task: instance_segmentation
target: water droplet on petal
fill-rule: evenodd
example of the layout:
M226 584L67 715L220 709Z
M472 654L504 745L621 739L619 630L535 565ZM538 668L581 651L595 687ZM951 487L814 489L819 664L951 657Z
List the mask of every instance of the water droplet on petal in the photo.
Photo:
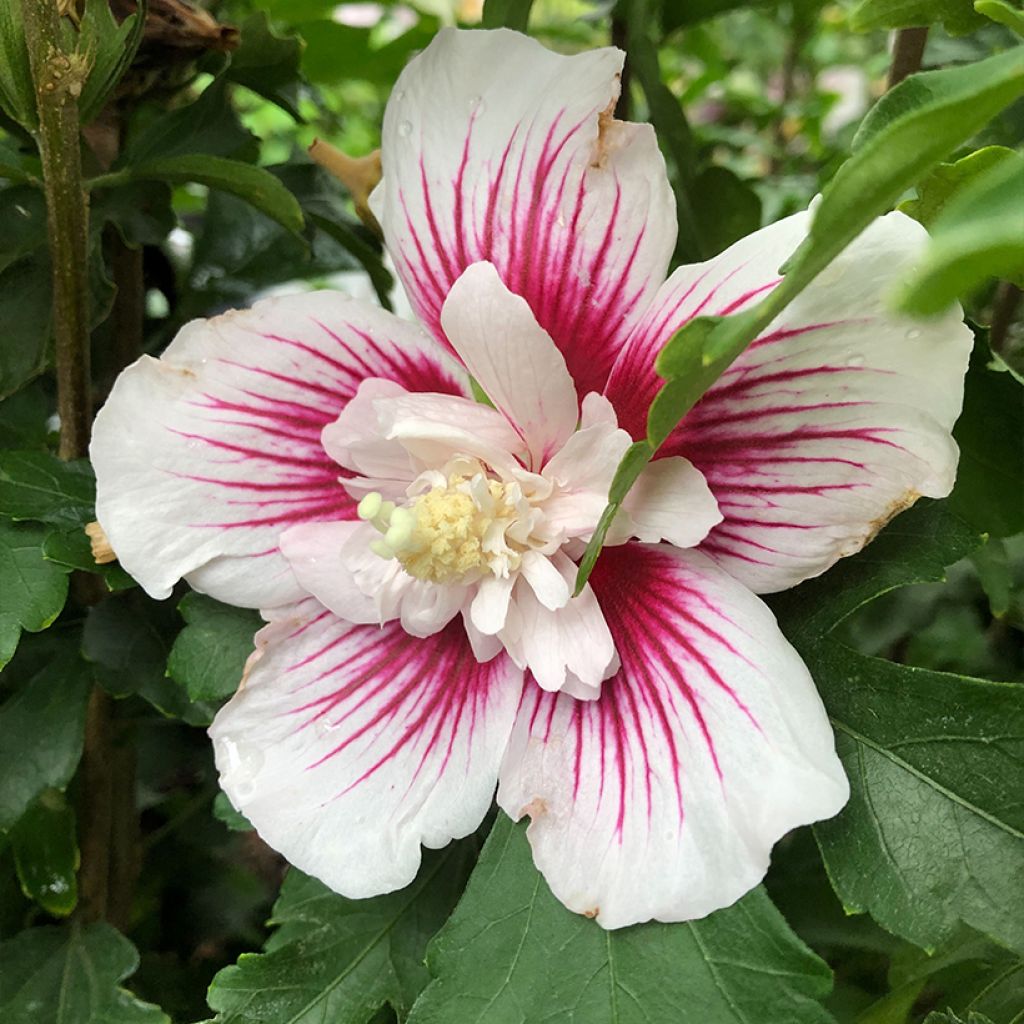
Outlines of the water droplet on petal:
M413 128L411 122L407 121L402 121L398 124L397 129L399 136L404 137L408 137L411 135Z
M866 361L864 356L860 354L855 353L850 355L845 359L846 366L854 368L864 366Z
M907 340L912 341L920 338L921 334L921 329L914 328L907 331L905 336Z

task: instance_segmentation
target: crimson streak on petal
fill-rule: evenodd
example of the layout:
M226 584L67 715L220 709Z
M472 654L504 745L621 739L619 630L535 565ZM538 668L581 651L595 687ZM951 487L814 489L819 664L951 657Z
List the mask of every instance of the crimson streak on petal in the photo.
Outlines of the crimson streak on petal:
M650 919L677 920L699 917L732 902L762 879L772 845L790 828L836 813L849 791L833 746L831 731L809 675L763 603L700 553L631 543L604 551L591 579L621 657L621 670L603 684L600 699L583 703L528 685L502 770L499 804L515 817L531 814L530 836L537 863L557 896L572 909L596 916L608 928Z
M211 729L223 789L269 843L296 865L346 895L360 898L408 885L420 862L420 844L436 848L475 829L491 804L500 760L520 697L523 675L503 654L484 664L476 661L460 621L424 640L408 636L397 622L383 626L352 626L310 600L285 611L257 636L258 651L240 691L218 715Z

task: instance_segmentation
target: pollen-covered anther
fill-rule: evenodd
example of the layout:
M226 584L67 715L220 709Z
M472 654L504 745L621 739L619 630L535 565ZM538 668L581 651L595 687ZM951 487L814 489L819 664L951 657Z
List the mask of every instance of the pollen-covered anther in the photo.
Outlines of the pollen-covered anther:
M382 535L371 543L371 550L380 557L397 559L409 574L421 580L445 584L461 583L486 575L505 575L518 564L519 554L506 543L505 531L514 522L517 485L486 479L481 473L471 476L451 475L444 486L434 486L404 506L396 507L376 493L369 494L361 501L357 510L360 518L372 523Z

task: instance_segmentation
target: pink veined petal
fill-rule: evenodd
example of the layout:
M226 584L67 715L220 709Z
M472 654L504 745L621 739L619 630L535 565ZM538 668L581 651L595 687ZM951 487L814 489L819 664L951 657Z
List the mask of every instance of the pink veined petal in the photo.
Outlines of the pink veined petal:
M565 605L555 610L544 605L526 579L520 578L516 582L506 620L499 636L514 661L531 672L534 679L544 690L557 691L571 684L577 693L591 692L595 695L615 664L616 649L601 609L589 584ZM576 566L563 552L556 552L549 560L564 580L570 594L575 582Z
M322 292L264 300L253 307L186 325L159 360L144 356L121 374L95 423L90 451L97 478L97 516L122 564L153 597L167 597L176 581L184 576L196 587L234 605L269 607L298 599L303 593L277 549L279 534L291 524L353 517L354 503L339 481L339 469L322 448L321 431L335 419L366 377L381 377L407 388L460 393L459 377L448 368L452 362L420 329L387 313L336 293Z
M936 319L917 322L895 315L886 306L891 286L916 262L928 237L921 225L895 212L875 222L732 365L665 443L661 456L684 455L705 475L724 517L701 548L757 593L779 591L824 571L839 558L857 552L893 516L922 496L943 497L953 485L958 455L950 430L961 408L964 375L973 338L957 308ZM777 268L805 237L810 214L799 214L753 234L706 264L681 268L667 282L611 375L607 392L624 424L639 437L648 405L659 385L651 363L661 345L693 315L737 312L758 300L778 282Z
M472 376L495 405L522 436L532 456L532 468L538 468L574 434L580 410L575 387L564 358L548 335L538 324L525 300L506 289L492 263L480 262L468 267L453 285L442 307L441 324L446 336Z
M835 752L831 729L808 672L761 601L698 552L632 544L605 550L590 578L618 647L622 669L604 683L599 700L582 702L528 684L500 775L498 803L514 818L530 815L529 835L536 863L557 897L570 908L612 929L648 920L675 921L700 918L737 900L764 877L773 844L792 828L836 814L848 798L848 784Z
M371 542L380 536L372 525L362 522L303 523L289 528L280 537L281 550L304 591L314 597L334 614L350 622L379 624L399 620L407 632L416 637L430 636L442 630L469 602L467 587L453 585L443 586L417 579L405 572L396 560L381 558L370 549Z
M362 898L398 889L411 882L420 864L420 844L436 849L475 830L490 805L499 764L521 692L521 672L503 655L480 665L470 648L460 621L430 639L411 638L396 624L382 628L347 624L309 600L282 613L257 636L258 655L251 660L243 687L218 714L210 730L222 786L234 806L250 820L264 840L298 867L348 897Z
M390 98L384 120L382 148L384 179L371 199L404 286L424 323L441 339L440 311L451 286L468 266L483 259L493 263L506 286L527 301L538 322L564 354L580 396L601 389L615 355L665 275L675 238L675 208L652 127L613 121L610 112L618 95L623 53L609 48L566 57L554 54L523 35L507 31L461 31L446 29L402 73Z
M686 459L675 456L656 460L646 467L629 493L606 538L606 544L621 543L633 537L645 542L667 541L681 548L693 547L700 543L723 518L716 501L702 473Z

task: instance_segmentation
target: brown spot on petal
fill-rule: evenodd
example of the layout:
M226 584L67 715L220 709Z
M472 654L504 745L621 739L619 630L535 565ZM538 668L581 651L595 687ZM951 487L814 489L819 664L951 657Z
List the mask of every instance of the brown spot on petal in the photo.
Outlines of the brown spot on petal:
M597 917L600 911L600 907L598 906L593 907L593 908L583 911L583 916L589 919L593 919Z
M912 506L922 495L913 488L910 488L901 495L892 501L881 514L871 521L863 537L841 552L841 557L846 557L860 551L876 537L892 519Z
M598 114L598 134L595 145L594 157L591 162L591 168L601 168L606 164L609 153L609 146L611 129L616 122L614 115L619 96L619 88L616 88L613 96L607 107ZM621 87L621 75L616 75L616 85Z
M522 808L519 816L529 815L532 820L536 820L546 815L549 810L547 802L542 797L536 797Z

